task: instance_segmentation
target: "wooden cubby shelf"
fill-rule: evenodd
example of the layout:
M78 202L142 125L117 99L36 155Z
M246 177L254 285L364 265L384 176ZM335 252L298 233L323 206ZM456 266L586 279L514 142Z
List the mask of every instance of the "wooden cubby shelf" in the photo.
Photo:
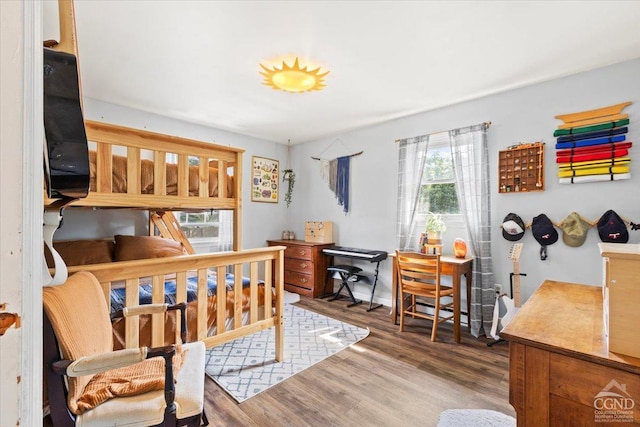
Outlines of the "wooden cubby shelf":
M544 143L541 142L521 144L499 151L498 168L498 193L516 193L521 192L544 191Z

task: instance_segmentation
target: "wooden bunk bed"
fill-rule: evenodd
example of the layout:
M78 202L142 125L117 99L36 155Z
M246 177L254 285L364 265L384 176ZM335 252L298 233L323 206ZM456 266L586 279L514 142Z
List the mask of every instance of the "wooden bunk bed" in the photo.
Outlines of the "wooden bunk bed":
M139 259L69 267L69 274L82 270L93 273L101 284L108 304L115 289L124 289L124 307L137 305L142 286L150 286L151 303L164 302L169 281L176 302L189 302L189 329L195 331L194 339L202 340L209 347L271 327L275 328L277 361L283 358L283 247L268 247L241 251L242 149L235 148L168 135L86 120L85 124L91 159L91 187L88 197L74 201L68 206L98 208L135 208L149 210L151 233L182 243L187 254L162 258ZM233 252L196 255L171 210L233 210ZM121 333L126 347L135 347L148 338L152 346L163 345L167 329L176 330L178 320L169 321L163 314L152 314L146 325L151 337L140 337L141 325L136 319L128 318ZM77 55L73 2L67 0L59 0L61 43L44 42L48 46ZM50 199L44 193L44 209L57 209L56 200ZM212 276L222 278L225 286L210 286Z
M275 327L278 346L276 359L282 358L283 247L271 247L241 251L241 170L243 150L109 124L87 121L86 127L90 150L94 153L91 168L91 190L86 198L78 199L68 206L99 208L133 208L150 210L150 233L182 243L187 254L179 257L142 259L69 267L69 274L82 270L92 272L102 284L108 302L114 289L125 288L126 306L137 305L140 286L151 286L152 303L165 301L165 278L170 277L175 302L189 302L189 329L209 347L266 328ZM197 255L170 210L199 210L224 209L234 211L233 252ZM162 345L165 341L165 315L153 315L144 326L151 333L150 345ZM140 337L140 324L134 319L127 319L124 332L118 332L128 347L135 347L148 340ZM231 279L225 280L226 286L214 286L214 295L208 276L227 277L229 270L233 272ZM178 159L176 163L167 163L167 153ZM273 285L273 292L264 292L264 283ZM45 209L56 204L45 196ZM191 301L186 301L190 291L198 296ZM197 289L187 288L197 280ZM171 330L176 330L175 320L171 320ZM227 317L233 319L229 330ZM125 157L113 152L126 152Z

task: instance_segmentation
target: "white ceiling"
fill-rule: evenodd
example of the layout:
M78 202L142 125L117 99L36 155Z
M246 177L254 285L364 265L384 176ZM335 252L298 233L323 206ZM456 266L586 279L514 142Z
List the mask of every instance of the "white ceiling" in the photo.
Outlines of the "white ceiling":
M529 84L640 57L640 1L209 1L75 0L83 96L281 143L299 143L339 134L362 127ZM299 94L276 91L262 84L259 64L278 65L297 56L303 65L329 70L324 91ZM57 38L57 2L45 1L44 38Z

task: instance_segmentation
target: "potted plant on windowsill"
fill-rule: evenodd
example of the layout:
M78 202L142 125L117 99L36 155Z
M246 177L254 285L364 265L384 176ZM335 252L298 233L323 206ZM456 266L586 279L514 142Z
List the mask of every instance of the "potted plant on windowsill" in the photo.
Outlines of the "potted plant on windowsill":
M446 225L442 219L441 214L438 213L428 212L428 215L425 227L425 230L427 234L427 243L434 244L439 244L441 241L442 235L446 230Z

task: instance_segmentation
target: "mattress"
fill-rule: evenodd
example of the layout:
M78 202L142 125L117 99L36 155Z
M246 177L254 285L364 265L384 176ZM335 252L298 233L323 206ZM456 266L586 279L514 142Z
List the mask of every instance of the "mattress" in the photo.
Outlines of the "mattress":
M125 307L125 287L111 289L111 312L113 313ZM176 304L176 282L173 278L165 281L164 286L164 302L171 305ZM187 302L191 302L197 300L197 281L198 279L196 275L191 275L187 277ZM139 305L152 303L152 288L151 284L142 284L139 288ZM215 296L217 291L217 280L215 272L210 272L207 278L207 296ZM226 285L227 291L231 291L234 285L235 279L233 274L227 272L226 277ZM249 286L250 282L249 278L243 277L242 282L243 288Z
M112 155L112 186L111 193L127 193L127 160L126 156ZM143 158L140 162L140 186L141 194L154 194L154 162ZM166 195L177 195L178 185L178 165L171 163L166 163ZM199 166L189 166L189 187L188 191L190 196L199 196ZM214 197L218 196L218 171L217 167L209 166L209 188L207 193L209 197ZM97 170L96 161L96 151L89 151L90 171L90 192L97 192L96 179ZM233 197L234 192L233 175L227 175L226 197Z

